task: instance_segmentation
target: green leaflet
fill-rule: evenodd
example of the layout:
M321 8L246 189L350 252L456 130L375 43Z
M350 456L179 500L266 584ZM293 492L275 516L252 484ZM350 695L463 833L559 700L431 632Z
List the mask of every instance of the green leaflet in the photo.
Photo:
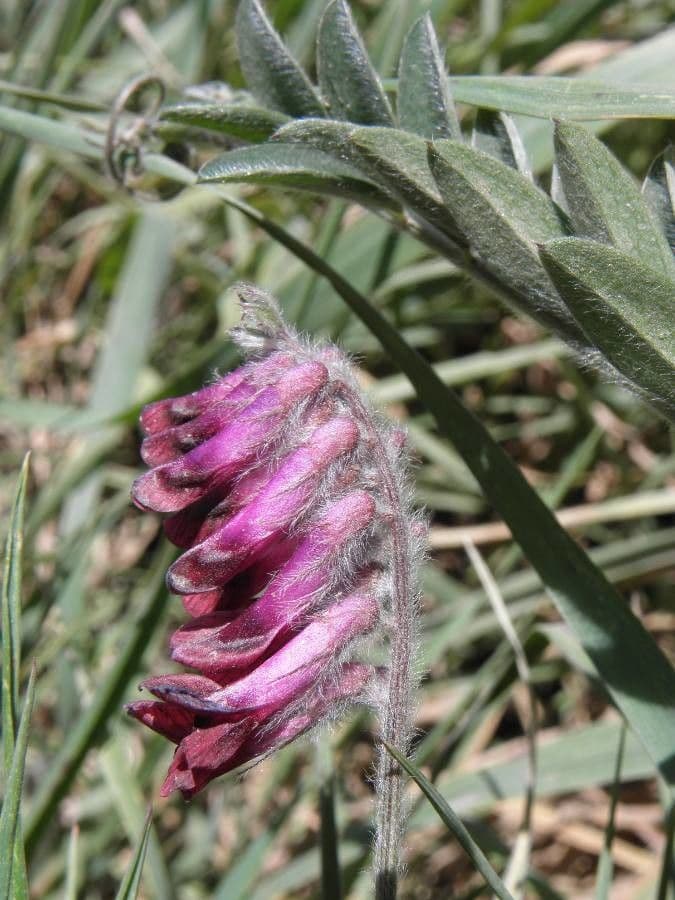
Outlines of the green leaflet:
M540 249L541 256L561 295L592 342L614 366L666 415L675 423L675 283L636 259L611 247L591 241L570 238L551 242Z
M671 248L675 253L675 154L671 145L653 161L642 187L642 194L661 226Z
M321 101L305 73L287 49L271 24L258 0L241 0L237 13L236 28L240 64L250 90L260 102L290 116L321 116L325 113Z
M429 166L453 219L460 223L469 245L480 257L486 268L515 291L523 308L531 315L570 340L583 341L583 337L566 308L561 303L537 254L536 243L561 237L568 233L564 216L554 203L528 179L501 161L455 141L440 141L429 146Z
M327 7L320 24L317 40L317 65L319 84L332 118L345 120L355 123L387 126L393 124L391 109L378 76L371 64L348 7L344 0L334 0Z
M428 139L445 138L463 139L449 87L449 83L431 19L428 13L415 22L407 35L400 58L398 90L398 109L400 128Z
M289 117L281 113L261 107L234 103L195 103L181 104L165 108L162 112L162 119L229 135L253 142L266 140L282 125L289 120Z
M632 177L602 143L583 127L567 122L558 122L555 129L556 161L574 230L578 236L610 244L644 262L668 277L673 275L674 265L670 247Z
M351 145L356 148L360 156L377 175L381 184L390 188L404 204L454 240L463 242L463 233L451 212L443 205L439 191L428 167L426 141L419 136L391 128L359 128L353 130L349 137Z
M404 205L446 234L459 235L458 230L440 201L440 196L430 175L426 161L426 142L418 136L391 128L369 127L356 127L350 124L331 120L304 120L282 127L274 137L277 141L301 144L319 149L340 160L345 160L357 167L384 190L391 193ZM458 248L446 237L442 250L453 259L457 257Z
M483 109L479 109L477 113L471 143L474 148L495 158L531 179L531 169L524 144L512 118L506 113Z
M367 206L396 208L396 204L382 191L356 168L319 150L279 143L268 143L258 146L239 149L224 154L208 162L199 172L200 183L236 181L273 185L344 197Z

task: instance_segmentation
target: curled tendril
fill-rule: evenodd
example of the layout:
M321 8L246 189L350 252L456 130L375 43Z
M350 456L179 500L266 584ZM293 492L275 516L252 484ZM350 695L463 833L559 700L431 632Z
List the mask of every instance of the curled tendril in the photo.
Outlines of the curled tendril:
M157 75L143 75L135 78L122 87L115 99L108 124L106 135L104 156L107 170L112 178L127 191L131 192L129 181L130 176L137 177L142 173L142 141L155 122L165 96L165 84ZM153 88L147 105L124 130L121 130L122 121L133 101L148 93L148 87Z

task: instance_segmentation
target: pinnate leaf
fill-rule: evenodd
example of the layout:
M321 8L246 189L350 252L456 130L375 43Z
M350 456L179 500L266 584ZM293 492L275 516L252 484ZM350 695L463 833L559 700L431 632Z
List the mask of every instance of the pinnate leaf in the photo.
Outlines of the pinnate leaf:
M323 105L307 76L288 50L271 24L258 0L241 0L237 13L236 28L240 64L248 86L255 97L265 105L293 117L325 115Z
M393 125L391 109L378 76L371 64L348 7L344 0L334 0L328 6L321 20L317 41L317 64L319 84L331 117L361 124L384 125Z
M673 257L665 237L633 178L603 144L586 129L570 122L557 122L555 130L556 161L574 230L578 236L612 245L644 262L668 277L672 277L674 268Z
M666 415L675 423L675 283L647 265L616 249L596 242L572 238L552 242L541 248L541 256L560 293L590 340L621 373L634 384Z
M451 94L447 75L431 19L428 12L413 24L406 38L399 63L398 110L400 127L428 139L443 138L462 139L461 131Z

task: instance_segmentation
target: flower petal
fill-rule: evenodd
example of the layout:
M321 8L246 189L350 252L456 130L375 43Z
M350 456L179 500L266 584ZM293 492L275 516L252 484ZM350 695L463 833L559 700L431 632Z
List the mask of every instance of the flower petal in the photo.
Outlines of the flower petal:
M330 584L335 556L343 553L350 540L371 522L374 510L374 501L365 491L354 491L329 506L272 581L261 597L236 615L231 614L206 616L178 629L171 639L172 658L219 680L235 671L240 672L256 663L286 636L290 636L292 626L301 620Z
M277 539L285 534L293 524L303 513L308 502L314 494L325 471L334 460L354 448L358 435L357 427L348 419L336 418L314 431L307 443L288 457L277 473L253 501L238 512L216 533L183 555L169 570L167 582L171 591L180 594L190 594L208 591L225 584L236 574L248 566Z
M150 728L173 742L178 743L192 731L195 717L193 712L177 705L158 701L137 701L125 705L125 711L130 715Z
M142 509L152 509L159 512L175 512L202 498L212 487L212 477L217 476L220 481L230 479L242 471L259 451L260 447L274 438L284 423L291 407L315 393L326 384L327 371L321 363L312 362L296 366L280 378L276 385L263 390L253 402L243 410L237 420L226 426L211 438L177 460L155 468L136 480L132 490L133 501Z
M378 605L374 598L354 593L338 603L333 604L270 657L261 663L246 676L211 695L208 701L225 713L250 712L263 710L267 713L278 709L301 697L326 673L327 658L337 658L338 653L354 638L369 631L377 621Z

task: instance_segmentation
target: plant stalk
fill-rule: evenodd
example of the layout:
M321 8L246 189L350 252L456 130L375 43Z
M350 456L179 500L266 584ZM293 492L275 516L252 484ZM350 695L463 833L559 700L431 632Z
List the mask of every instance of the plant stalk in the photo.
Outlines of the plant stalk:
M375 900L395 900L401 866L400 853L403 839L406 814L403 796L403 782L401 768L384 747L384 741L407 756L411 740L416 680L414 662L416 630L415 621L417 607L413 574L414 551L410 525L405 519L406 507L399 480L390 461L390 449L384 446L382 438L369 413L356 395L345 385L356 413L369 431L385 497L391 513L391 535L392 580L389 675L386 704L381 713L381 739L379 743L376 773L376 797L374 858Z

